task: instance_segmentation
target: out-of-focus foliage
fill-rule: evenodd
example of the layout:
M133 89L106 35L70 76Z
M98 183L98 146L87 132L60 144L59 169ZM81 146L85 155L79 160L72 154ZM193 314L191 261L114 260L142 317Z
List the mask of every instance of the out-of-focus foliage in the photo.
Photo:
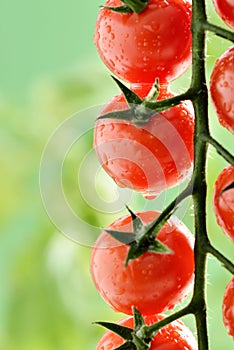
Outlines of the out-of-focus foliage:
M58 3L54 1L36 3L24 0L13 5L3 1L3 6L7 16L1 15L5 29L0 36L0 44L3 49L1 68L2 76L0 95L0 161L1 177L0 188L1 192L0 209L0 349L9 350L73 350L78 349L93 350L103 330L91 323L96 320L117 320L123 316L111 311L97 294L89 274L89 248L81 246L71 241L56 230L46 214L41 201L39 185L39 167L43 150L50 136L61 123L76 112L108 101L117 91L106 70L97 57L92 42L92 34L99 1L81 3L73 0ZM81 154L89 152L92 146L92 132L90 132L85 143L73 151L66 161L63 180L66 194L74 211L91 224L102 227L125 213L125 209L113 214L100 212L91 207L80 195L77 182L77 172L82 160ZM208 273L209 326L211 350L230 350L233 345L232 339L228 336L222 323L221 307L223 291L231 276L214 259L210 259ZM216 246L231 259L233 258L233 247L216 223L212 209L212 190L215 179L226 163L211 148L208 169L209 181L208 204L208 221L210 237ZM208 74L211 70L215 59L229 44L209 34L208 53ZM212 107L210 107L211 125L212 133L233 152L233 137L219 126ZM159 208L160 201L147 202L138 195L134 194L131 199L131 205L134 210L142 210L146 208ZM99 192L107 199L114 186L102 173L99 179ZM178 91L184 90L189 83L189 73L173 85L173 89ZM187 212L182 214L185 223L193 230L191 203L187 203ZM176 193L176 189L170 192L162 202L169 202ZM185 320L194 330L194 323L189 317ZM209 11L217 23L221 23L213 11ZM87 185L91 175L87 169Z

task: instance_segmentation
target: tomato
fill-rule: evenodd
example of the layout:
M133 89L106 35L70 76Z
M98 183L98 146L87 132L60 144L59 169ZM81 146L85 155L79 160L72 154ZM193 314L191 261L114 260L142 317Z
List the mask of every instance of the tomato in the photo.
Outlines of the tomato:
M145 10L139 14L133 13L124 14L115 12L105 8L100 10L96 23L94 41L100 56L106 65L115 75L124 80L133 83L152 83L159 77L160 83L172 81L184 73L191 64L191 46L192 40L190 28L191 26L191 0L150 0ZM105 6L117 7L123 4L120 0L107 0Z
M213 0L213 1L216 11L222 19L228 26L234 30L234 1L232 0Z
M234 77L234 47L230 47L216 62L211 76L210 83L210 91L213 104L220 123L230 131L234 133Z
M114 180L121 187L127 187L132 189L138 191L148 198L153 198L158 195L164 190L170 187L177 185L183 181L191 174L193 163L193 141L194 121L193 110L190 105L184 103L178 105L152 117L146 124L140 127L129 121L109 119L100 119L96 121L94 132L94 146L99 160L105 170ZM129 108L122 94L114 97L104 108L101 113L103 115L112 111L121 110ZM138 88L137 92L141 97L145 97L148 90L148 86ZM163 89L160 94L159 99L163 99L173 96L171 93Z
M191 331L180 321L174 321L163 328L158 332L151 342L150 350L197 350L198 348L197 343ZM123 339L118 335L108 330L104 335L99 342L95 350L114 350L119 346L124 343L124 339ZM161 320L164 317L161 315L155 315L151 316L145 316L144 318L146 325L151 325ZM126 327L133 328L133 319L131 316L120 321L119 324Z
M164 254L147 252L136 259L130 261L125 268L124 263L130 246L118 242L109 234L103 231L92 248L90 270L96 287L103 299L116 311L122 312L126 314L132 314L132 306L134 306L144 315L158 313L172 308L188 295L193 285L194 263L194 256L193 247L194 241L193 237L185 225L179 221L176 217L172 217L159 233L157 239L166 245L174 253L170 254ZM128 232L132 232L132 221L130 215L119 219L109 226L108 229ZM153 211L146 211L138 214L145 224L152 222L160 213Z
M223 230L230 239L234 242L234 189L230 189L222 193L222 189L223 190L234 181L234 168L230 165L223 169L223 170L218 177L215 184L214 189L213 201L214 211L217 219L217 223L221 226Z
M229 334L234 338L234 277L233 277L226 287L224 295L222 308L223 316L223 320L226 328Z

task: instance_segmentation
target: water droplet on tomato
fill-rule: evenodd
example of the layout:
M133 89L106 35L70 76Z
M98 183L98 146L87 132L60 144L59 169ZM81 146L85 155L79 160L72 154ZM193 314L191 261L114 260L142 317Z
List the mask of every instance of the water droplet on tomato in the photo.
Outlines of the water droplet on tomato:
M106 29L108 34L109 33L111 32L111 26L109 25L107 25Z

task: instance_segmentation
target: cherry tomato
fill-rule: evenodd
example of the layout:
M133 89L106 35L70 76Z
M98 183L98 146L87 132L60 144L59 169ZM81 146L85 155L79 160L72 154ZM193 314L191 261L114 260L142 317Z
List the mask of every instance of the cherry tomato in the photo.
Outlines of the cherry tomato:
M222 193L222 189L223 190L234 181L234 168L230 165L223 169L223 170L218 177L215 184L214 189L213 201L214 211L217 219L217 223L221 226L223 230L230 239L234 242L234 189L230 189Z
M223 313L223 320L226 328L229 334L234 338L234 277L233 277L227 286L225 290L223 301L222 309Z
M174 321L163 328L158 332L151 342L150 350L197 350L198 348L196 340L191 331L180 321ZM113 350L119 346L124 343L124 339L112 332L108 330L104 335L99 342L95 350ZM155 315L151 316L145 316L144 318L146 325L151 325L161 320L164 317L161 315ZM133 328L133 319L131 316L120 321L119 324L126 327Z
M109 119L100 119L96 121L94 132L94 146L99 160L105 170L114 180L121 187L127 187L140 192L147 198L154 198L164 190L179 184L191 175L193 163L193 141L194 121L193 110L190 104L182 103L178 105L152 117L148 122L140 127L129 121ZM126 103L123 94L114 97L104 108L101 113L103 115L112 111L121 110L129 108ZM148 86L138 88L137 92L141 97L146 96L146 90L148 93ZM167 98L174 95L163 89L160 94L159 99Z
M228 26L234 30L234 4L233 0L213 0L213 1L216 11L222 19Z
M172 308L188 295L193 285L194 266L193 237L185 225L179 221L176 217L172 217L159 233L157 238L169 248L174 253L170 254L164 254L147 252L134 260L130 260L125 268L124 263L130 246L119 243L109 234L103 231L92 248L91 259L91 274L97 289L105 301L116 311L122 312L126 314L132 314L132 306L134 306L144 315L158 313ZM119 219L109 226L108 229L128 232L132 230L132 223L130 215ZM138 213L145 224L152 222L160 213L152 211Z
M230 47L216 62L211 76L210 83L210 89L212 101L217 115L220 123L230 131L234 133L234 77L234 47Z
M124 14L114 12L106 8L102 8L99 13L96 24L94 40L100 56L106 65L115 75L124 80L133 83L152 83L159 77L160 83L172 81L184 73L191 64L191 6L191 0L150 0L145 10L139 14L133 13ZM105 6L117 7L123 4L120 0L107 0Z

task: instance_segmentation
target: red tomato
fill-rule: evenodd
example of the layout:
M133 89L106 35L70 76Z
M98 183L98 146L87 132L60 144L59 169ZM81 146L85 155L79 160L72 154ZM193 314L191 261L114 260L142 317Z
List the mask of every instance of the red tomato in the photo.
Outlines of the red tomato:
M223 313L223 320L226 328L229 334L234 338L234 277L233 277L227 286L225 290L223 301L222 309Z
M163 328L158 332L151 342L150 350L197 350L198 348L197 343L191 331L180 321L174 321ZM108 330L104 335L99 342L95 350L113 350L119 346L124 343L124 339L112 332ZM144 319L147 325L151 325L161 320L164 317L161 315L145 316ZM133 317L122 319L119 324L126 327L133 328Z
M228 26L234 30L234 1L232 0L213 0L213 1L216 11L222 19Z
M147 252L134 260L130 260L126 268L124 264L130 246L119 243L109 234L103 231L92 248L91 259L91 274L97 289L105 301L116 311L122 312L126 314L132 314L132 306L134 306L144 315L158 313L172 308L188 295L193 285L194 264L193 237L185 225L180 222L176 217L172 217L159 233L157 238L174 252L171 254L164 254ZM130 215L119 219L109 226L108 229L117 230L128 232L132 231L132 223ZM160 213L152 211L146 211L138 214L145 224L152 222Z
M234 189L231 189L222 193L223 188L224 189L234 181L234 168L230 165L223 169L215 183L213 201L214 211L217 219L217 223L221 226L223 230L230 239L234 242Z
M234 47L230 47L216 62L211 76L210 83L210 89L212 101L217 115L220 123L230 131L234 133L234 77Z
M189 104L181 103L181 104L165 111L152 117L149 122L140 127L129 121L109 119L100 119L96 121L94 132L94 147L100 162L105 170L115 181L121 187L127 187L132 189L138 191L148 198L157 196L164 190L170 187L177 185L183 181L191 174L193 163L193 141L194 121L193 110ZM128 108L123 94L114 97L104 108L101 113L103 115L109 112ZM149 87L143 86L137 91L140 97L145 97ZM160 94L159 99L169 98L172 94L164 90Z
M160 83L172 81L184 73L191 64L191 44L192 40L190 27L191 27L191 0L150 0L145 10L139 14L133 13L123 14L114 12L108 9L102 8L99 13L96 24L94 40L100 56L108 68L121 79L133 83L152 83L159 77ZM120 0L107 0L105 6L117 7L123 4Z

